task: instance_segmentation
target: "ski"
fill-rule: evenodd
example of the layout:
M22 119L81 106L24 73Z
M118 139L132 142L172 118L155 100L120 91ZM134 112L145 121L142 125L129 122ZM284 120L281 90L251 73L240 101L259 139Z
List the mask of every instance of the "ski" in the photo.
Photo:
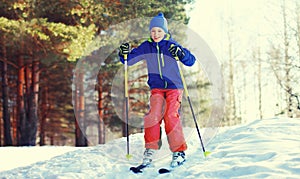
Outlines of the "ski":
M130 167L130 171L132 171L132 172L137 174L138 173L143 173L143 169L147 167L147 165L144 165L142 164L136 167Z

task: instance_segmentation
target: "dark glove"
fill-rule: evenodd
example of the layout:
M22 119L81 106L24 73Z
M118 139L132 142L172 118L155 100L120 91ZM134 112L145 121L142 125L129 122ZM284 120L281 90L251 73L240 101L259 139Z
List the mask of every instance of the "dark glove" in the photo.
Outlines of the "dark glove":
M125 55L129 54L129 43L124 43L119 47L120 53L120 55L124 56Z
M180 61L181 60L184 58L185 54L183 50L180 46L172 44L168 50L169 50L169 51L176 60L176 57L178 57Z

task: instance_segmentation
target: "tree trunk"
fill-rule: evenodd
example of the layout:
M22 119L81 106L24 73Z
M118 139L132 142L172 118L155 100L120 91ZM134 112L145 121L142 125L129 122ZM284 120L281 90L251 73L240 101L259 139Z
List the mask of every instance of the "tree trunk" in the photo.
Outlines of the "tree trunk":
M4 60L2 63L2 91L3 109L3 120L4 138L4 145L6 146L10 146L12 145L11 128L10 118L9 107L8 100L9 102L9 98L8 79L7 70L6 55L6 48L3 44L2 47L2 49Z
M17 145L21 145L22 144L21 137L24 125L25 125L25 117L26 119L25 112L24 94L25 80L25 73L24 60L22 55L20 55L17 62L19 67L18 72L17 92L17 122L16 120L17 126L17 130L16 135L17 141Z
M260 119L263 119L262 103L262 78L261 80L262 74L261 75L262 71L262 65L260 48L258 48L257 53L257 58L256 56L258 63L258 84L259 100L258 98L259 103L258 105L259 111L259 115Z
M12 137L13 145L16 146L17 144L17 105L18 104L14 105L12 111L13 109L12 114L12 124L11 128L12 132ZM15 102L17 101L17 97L14 97L13 101Z
M35 146L36 144L37 124L38 118L37 114L38 102L39 78L39 60L34 59L31 64L27 64L25 68L25 84L26 88L25 109L25 114L26 114L24 119L21 123L20 130L21 128L20 145L23 146Z
M31 127L30 132L31 130L30 141L30 145L36 145L36 141L38 118L38 112L37 114L38 108L38 103L39 85L39 73L40 75L39 68L39 64L40 64L39 60L35 59L33 59L32 66L32 76L31 89L30 93L31 93L32 98L30 103L32 104L30 111L30 117L29 121L31 122ZM33 58L35 58L34 56Z
M29 120L31 116L32 105L33 97L31 92L30 94L31 88L31 71L29 66L28 63L25 67L25 94L26 94L24 98L25 114L24 120L22 122L21 120L20 131L20 145L23 146L30 146L31 144L30 138L31 134L31 121Z
M234 73L233 58L233 54L232 43L231 36L228 32L229 46L228 48L229 52L229 79L228 83L229 89L229 107L227 113L228 111L228 117L227 121L229 125L234 125L236 122L237 117L236 116L236 103L235 99L234 82Z
M296 19L297 27L297 34L296 32L297 36L296 35L297 39L296 37L297 40L298 52L299 64L300 62L300 2L298 1L296 1L296 9L297 9L296 13L297 21ZM300 68L299 66L298 68Z
M284 52L285 70L285 80L286 84L285 85L287 93L286 94L286 104L287 102L286 112L288 116L289 117L293 117L292 108L292 102L291 98L292 90L291 83L290 85L291 79L290 73L291 67L291 61L289 55L289 44L287 27L288 27L286 16L288 15L286 13L285 0L283 2L282 10L283 12L283 16L284 34Z
M42 101L41 108L40 125L40 146L46 145L45 144L45 124L48 112L48 88L49 87L45 86L43 91L42 92Z
M84 76L83 72L79 72L78 74L77 72L78 77L76 83L75 82L76 87L75 94L76 101L75 99L76 114L77 112L75 125L76 141L76 146L87 146L87 142L86 138L84 134L85 126L85 110L84 91L84 83L83 85Z
M103 118L104 120L103 111L103 89L102 85L103 83L101 75L99 73L98 78L98 107L99 117L98 134L99 140L99 144L104 144L105 142L105 128Z
M300 2L298 1L296 1L296 6L297 12L296 10L296 15L297 21L296 19L297 27L297 32L296 34L298 35L296 35L298 50L298 64L300 64ZM298 95L293 96L296 98L297 102L297 108L300 112L300 98L299 100L300 96ZM296 67L300 69L300 66Z
M2 146L2 126L1 128L2 124L1 119L0 121L0 146Z

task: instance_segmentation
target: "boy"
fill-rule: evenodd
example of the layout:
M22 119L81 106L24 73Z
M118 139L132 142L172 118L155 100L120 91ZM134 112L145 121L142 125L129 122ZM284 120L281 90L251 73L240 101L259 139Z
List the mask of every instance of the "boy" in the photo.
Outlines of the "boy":
M127 43L121 45L119 54L121 62L124 63L124 55L128 55L128 65L132 65L142 60L146 60L148 72L148 84L151 90L150 103L150 109L144 118L144 126L145 132L144 136L145 144L145 150L143 159L142 168L147 167L151 164L153 155L161 146L161 132L160 125L164 119L165 129L167 136L170 149L173 153L171 164L171 167L175 167L181 165L185 162L185 154L184 152L187 148L181 124L179 111L183 92L183 86L177 63L175 58L178 58L185 66L192 66L195 62L195 58L187 49L182 47L174 40L173 40L168 32L168 26L167 21L164 17L163 13L160 13L151 19L149 28L150 32L150 38L131 51L129 49L129 44Z

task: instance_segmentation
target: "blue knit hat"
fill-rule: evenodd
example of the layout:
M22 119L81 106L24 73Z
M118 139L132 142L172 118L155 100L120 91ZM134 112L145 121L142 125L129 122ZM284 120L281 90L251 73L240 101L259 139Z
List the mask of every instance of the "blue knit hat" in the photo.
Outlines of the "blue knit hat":
M166 18L165 18L163 13L161 11L157 16L153 17L151 21L150 22L149 30L150 30L154 27L159 27L163 29L167 34L168 32L168 24Z

